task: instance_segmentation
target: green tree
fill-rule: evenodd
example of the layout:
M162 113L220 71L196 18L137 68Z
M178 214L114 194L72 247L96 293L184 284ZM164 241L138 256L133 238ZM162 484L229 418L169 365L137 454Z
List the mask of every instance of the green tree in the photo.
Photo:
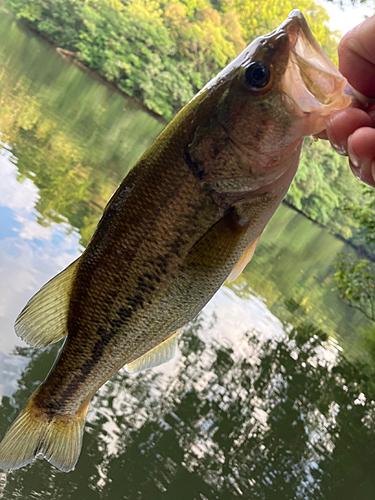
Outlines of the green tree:
M295 5L289 0L261 0L55 0L6 0L18 17L26 21L36 30L62 47L74 51L81 62L94 70L127 94L142 102L151 110L169 119L212 77L245 47L245 43L274 29L288 14ZM307 139L297 175L286 198L288 202L314 220L326 226L333 232L356 241L358 229L352 213L342 211L341 206L348 202L357 204L361 196L359 185L353 178L347 166L347 161L335 153L328 144L321 141L310 147ZM305 13L313 32L331 58L335 59L338 38L336 33L331 33L327 25L328 16L323 7L310 0L302 0L299 6ZM33 119L31 115L24 109L22 120Z
M172 0L168 1L150 0L121 1L117 0L35 0L31 3L27 0L7 0L19 19L26 20L35 29L63 48L76 52L81 62L99 73L126 93L140 100L151 110L169 119L209 80L244 48L246 44L256 37L272 30L285 18L293 6L290 0L283 0L282 4L273 0L262 1L258 0ZM319 41L330 56L334 57L338 38L329 31L326 23L328 16L323 8L311 0L304 0L299 7L307 13L308 20Z
M246 40L250 40L273 30L280 24L297 5L291 0L283 0L279 1L269 0L234 0L234 6L236 10L240 15L241 23ZM298 8L304 13L311 29L318 41L331 59L336 62L337 58L337 46L339 33L335 32L331 32L328 26L329 17L327 12L324 7L311 0L301 0L298 4Z
M342 205L353 203L357 205L362 195L361 186L351 173L346 159L337 154L331 147L327 141L320 141L311 145L311 139L307 138L304 144L303 153L296 176L286 197L286 201L300 210L312 219L328 227L333 233L337 233L349 239L357 228L351 212L342 210Z
M340 252L339 259L335 263L336 270L335 277L340 295L350 306L359 310L368 318L375 322L375 263L367 259L352 258L351 256L345 256ZM371 188L365 187L362 192L366 203L362 206L356 206L352 203L346 206L346 211L352 214L353 219L357 222L359 226L358 236L368 250L374 249L375 237L375 191Z

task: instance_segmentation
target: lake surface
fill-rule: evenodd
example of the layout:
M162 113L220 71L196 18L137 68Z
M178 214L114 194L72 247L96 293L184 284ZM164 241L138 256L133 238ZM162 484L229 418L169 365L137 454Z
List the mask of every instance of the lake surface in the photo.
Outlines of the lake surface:
M81 456L74 472L63 474L44 460L8 474L0 472L0 499L59 499L202 500L238 498L276 500L307 499L375 499L375 393L374 388L375 330L361 314L343 305L334 289L333 264L338 251L351 251L343 243L286 206L281 206L263 235L253 261L234 283L221 289L197 318L183 329L178 352L172 361L156 369L131 376L120 370L94 397L88 417ZM0 5L0 394L1 398L0 431L2 436L29 396L46 376L60 345L37 351L29 348L15 335L13 325L17 315L36 290L79 255L89 240L107 200L140 155L161 131L163 124L85 72L63 60L51 46L18 26Z

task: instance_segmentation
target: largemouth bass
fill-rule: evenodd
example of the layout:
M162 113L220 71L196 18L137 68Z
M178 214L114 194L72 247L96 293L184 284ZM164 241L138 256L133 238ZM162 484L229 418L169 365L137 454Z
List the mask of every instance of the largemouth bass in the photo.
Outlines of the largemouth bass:
M179 329L196 316L224 282L236 278L251 258L260 235L285 195L298 167L303 137L324 131L327 117L334 111L352 104L352 98L344 92L346 81L324 53L309 30L306 20L299 11L293 11L285 22L276 30L255 40L186 105L144 154L119 187L106 207L92 239L81 257L44 286L27 304L16 320L16 333L32 347L41 348L67 337L50 374L33 395L7 432L0 445L0 466L5 470L21 468L40 454L60 470L68 472L74 468L80 454L85 418L91 399L98 389L124 365L131 374L164 363L174 355Z

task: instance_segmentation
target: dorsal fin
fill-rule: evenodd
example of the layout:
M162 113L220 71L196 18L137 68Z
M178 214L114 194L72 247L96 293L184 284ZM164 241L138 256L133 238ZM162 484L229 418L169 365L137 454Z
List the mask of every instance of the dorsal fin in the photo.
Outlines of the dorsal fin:
M64 270L44 285L29 301L16 319L15 328L17 335L32 347L41 348L58 341L67 334L67 320L71 290L79 258Z
M228 277L228 283L230 283L236 279L242 272L246 266L251 260L253 256L261 235L259 235L247 248L233 269Z
M128 373L137 373L160 365L169 361L174 357L177 345L178 334L179 330L178 329L175 333L154 348L147 352L143 355L132 362L125 365L125 368Z

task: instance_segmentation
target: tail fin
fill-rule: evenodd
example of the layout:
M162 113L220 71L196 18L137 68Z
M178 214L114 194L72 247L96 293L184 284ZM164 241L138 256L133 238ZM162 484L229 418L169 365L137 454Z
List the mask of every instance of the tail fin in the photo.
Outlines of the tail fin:
M43 455L49 462L62 471L69 472L75 467L81 450L84 426L88 405L80 412L72 416L57 414L50 416L35 404L35 392L6 433L0 445L0 468L7 470L17 469L29 463L39 454Z

